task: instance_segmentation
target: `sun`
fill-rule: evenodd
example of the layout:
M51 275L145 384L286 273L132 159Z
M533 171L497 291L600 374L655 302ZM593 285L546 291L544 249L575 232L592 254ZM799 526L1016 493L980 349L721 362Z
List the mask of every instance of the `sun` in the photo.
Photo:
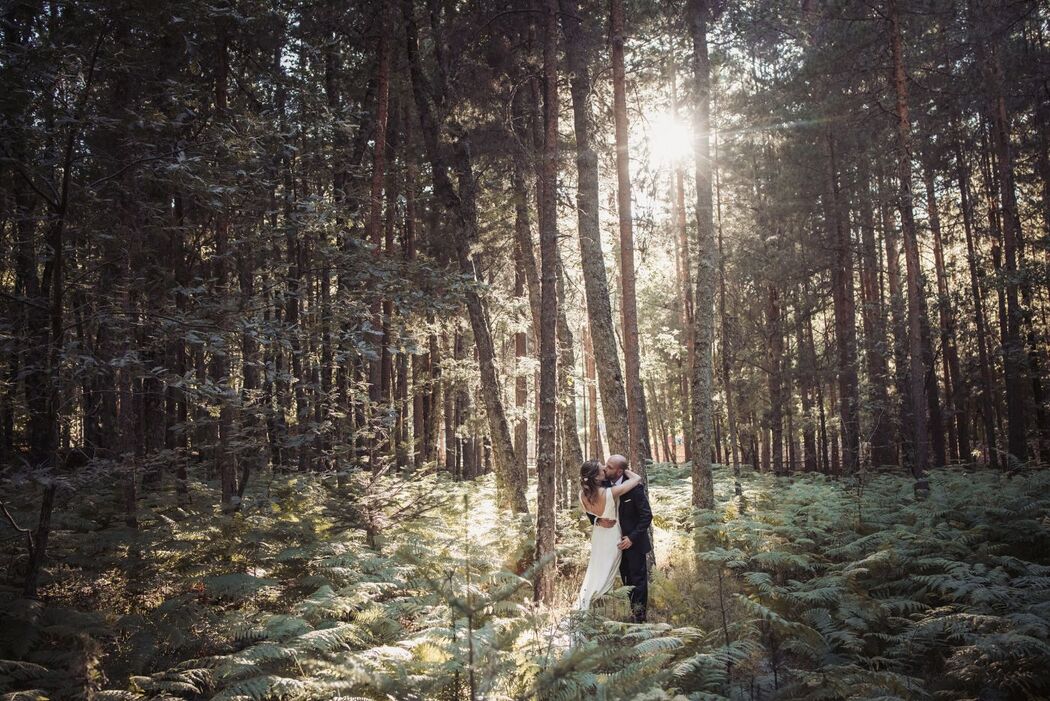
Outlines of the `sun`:
M668 112L660 112L649 118L646 139L648 143L650 156L654 165L661 166L681 164L689 159L693 150L693 131L685 121Z

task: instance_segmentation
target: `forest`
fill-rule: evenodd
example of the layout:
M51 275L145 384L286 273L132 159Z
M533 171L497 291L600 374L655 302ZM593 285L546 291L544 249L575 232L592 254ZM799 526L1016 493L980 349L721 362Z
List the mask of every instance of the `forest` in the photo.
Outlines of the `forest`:
M0 19L0 700L585 699L659 701L810 699L1050 699L1050 28L1050 6L1038 0L54 0L4 0ZM642 563L647 592L626 575L588 607L573 603L597 557L602 524L585 518L588 464L606 476L622 454L651 513L615 557ZM612 506L626 535L626 493Z

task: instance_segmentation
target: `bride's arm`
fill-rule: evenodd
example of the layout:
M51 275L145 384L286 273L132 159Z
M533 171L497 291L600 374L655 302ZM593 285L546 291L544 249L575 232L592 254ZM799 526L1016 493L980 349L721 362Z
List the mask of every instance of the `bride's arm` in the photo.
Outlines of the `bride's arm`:
M627 479L620 484L612 488L612 493L614 497L617 497L628 492L641 483L641 476L629 470L625 470L624 475Z

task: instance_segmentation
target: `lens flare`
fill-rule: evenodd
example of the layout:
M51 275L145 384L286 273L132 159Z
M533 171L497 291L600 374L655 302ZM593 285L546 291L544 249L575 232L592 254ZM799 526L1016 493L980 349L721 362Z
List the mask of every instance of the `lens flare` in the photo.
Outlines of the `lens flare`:
M669 113L665 112L656 115L648 120L648 128L646 134L650 155L654 165L667 165L679 163L688 160L693 150L693 134L691 129L685 121Z

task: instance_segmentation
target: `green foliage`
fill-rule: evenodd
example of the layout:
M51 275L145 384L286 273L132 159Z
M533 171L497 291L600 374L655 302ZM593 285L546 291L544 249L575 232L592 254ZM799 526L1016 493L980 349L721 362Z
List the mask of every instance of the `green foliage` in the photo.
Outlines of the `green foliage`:
M311 475L276 479L248 494L241 512L230 517L158 497L137 531L97 525L110 517L104 513L77 512L91 526L80 532L64 520L55 537L56 562L45 584L47 605L4 594L0 632L0 693L7 698L67 698L91 692L104 699L467 698L474 698L617 699L858 698L1039 698L1047 693L1050 662L1050 536L1046 522L1050 476L1039 471L1008 478L985 472L939 471L928 500L914 501L905 479L883 474L861 483L835 482L813 474L784 479L745 473L743 499L734 497L730 477L717 469L717 510L694 514L689 504L688 467L652 466L650 487L659 522L649 625L618 623L626 610L625 589L616 590L585 616L567 610L585 563L585 531L575 513L559 515L559 587L554 608L537 607L532 598L529 520L496 512L491 478L458 484L423 474L405 486L403 476L334 480ZM367 507L385 521L381 532L370 537L361 517Z
M1050 691L1047 555L1050 550L1050 531L1044 518L1050 510L1050 474L1040 471L1009 478L990 472L943 470L936 473L930 498L916 502L905 480L888 474L845 485L814 474L779 480L761 475L749 475L742 501L728 493L729 479L719 481L719 518L698 513L693 538L700 548L701 570L722 583L715 597L729 613L718 621L724 641L751 643L747 656L727 661L733 669L725 691L739 683L775 691L777 698L956 698L967 697L1040 698Z

